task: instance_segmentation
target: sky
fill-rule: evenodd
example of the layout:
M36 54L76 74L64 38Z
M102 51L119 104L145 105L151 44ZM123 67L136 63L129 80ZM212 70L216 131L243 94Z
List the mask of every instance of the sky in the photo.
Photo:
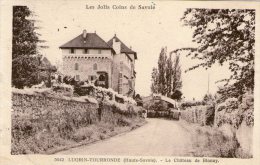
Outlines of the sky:
M65 1L62 3L53 1L53 3L38 3L27 5L34 11L37 16L35 18L40 21L36 24L42 28L38 31L41 35L40 38L48 41L44 44L50 47L40 51L54 64L62 60L60 46L70 40L82 33L84 29L91 33L96 32L100 37L106 41L112 38L115 34L129 47L131 46L133 50L137 52L138 59L135 66L137 74L136 83L136 92L144 96L150 95L151 77L152 68L157 66L157 61L162 47L167 47L168 52L178 48L196 46L192 42L192 29L184 26L180 20L186 8L185 3L171 3L171 5L159 1L154 2L150 1L140 2L130 2L122 4L122 2L114 1L113 3L103 1L96 3L92 2L72 1L74 2ZM190 100L194 99L201 100L208 90L208 82L210 93L215 93L221 84L215 82L221 79L229 77L229 72L227 67L221 67L216 65L211 69L207 70L203 69L198 69L185 73L184 71L198 62L183 55L181 57L182 79L183 83L182 92L186 100ZM96 7L98 4L103 5L107 4L111 7L114 5L125 5L127 6L140 4L149 6L154 5L156 10L125 10L119 9L115 10L111 9L106 10L86 9L86 5L90 6L92 5Z

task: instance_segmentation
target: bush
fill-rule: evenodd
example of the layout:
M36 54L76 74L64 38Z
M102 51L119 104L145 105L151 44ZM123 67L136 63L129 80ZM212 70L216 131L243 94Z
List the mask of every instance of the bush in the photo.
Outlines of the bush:
M62 94L64 96L66 96L71 97L73 94L74 90L73 86L66 84L60 83L62 84L54 84L52 87L52 89L54 92Z
M168 110L168 104L162 101L156 101L150 106L149 110L160 111L164 111Z
M117 124L117 125L122 126L130 126L131 124L131 120L129 120L129 119L125 117L122 117L118 119Z
M181 119L182 119L188 122L193 123L199 123L201 125L206 125L206 121L207 117L206 114L207 110L207 106L192 106L194 107L189 107L188 109L188 107L184 110L181 111L181 117L180 115ZM209 112L208 114L210 114Z
M248 92L249 93L247 93L242 97L242 101L240 105L239 106L240 113L243 115L243 119L245 120L247 125L252 127L254 124L254 98L253 94Z
M208 104L206 109L205 118L205 124L208 125L212 125L210 126L214 125L215 111L215 104L212 102Z
M171 118L177 120L179 120L180 112L177 110L171 110L170 113Z
M187 102L185 102L181 103L180 108L183 110L187 108L194 107L192 106L197 106L206 105L206 102L202 101L191 101L193 102L189 101Z
M226 123L231 125L235 128L239 128L239 127L244 119L245 120L248 126L253 126L254 122L253 105L254 100L253 99L253 95L251 94L245 94L242 99L242 102L239 102L238 99L234 98L230 98L226 100L222 103L217 106L217 115L216 120L217 118L216 124L219 126Z
M239 148L239 144L236 138L232 132L230 137L229 135L228 135L217 129L216 129L209 127L198 127L194 128L196 129L192 128L194 131L192 131L193 135L193 144L196 151L194 156L212 157L233 158L238 156L237 152Z
M74 89L74 93L80 96L91 95L92 95L92 94L94 91L94 87L92 86L80 87L82 86L76 86Z
M80 128L75 131L72 137L73 140L77 142L78 142L88 139L86 140L90 139L90 138L94 132L96 130L92 128L94 127L82 127L84 128Z

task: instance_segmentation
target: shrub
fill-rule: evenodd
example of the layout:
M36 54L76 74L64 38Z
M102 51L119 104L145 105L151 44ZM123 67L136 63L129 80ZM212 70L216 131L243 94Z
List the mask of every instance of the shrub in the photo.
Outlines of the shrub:
M194 107L192 106L197 106L206 105L206 102L202 101L189 101L185 102L182 102L180 106L181 109L183 110L187 108Z
M254 97L252 93L249 92L247 93L242 97L242 101L240 105L239 106L240 113L242 114L243 118L246 122L247 125L249 126L253 126L254 124Z
M86 140L90 139L90 138L94 132L95 128L94 130L93 127L82 127L84 128L80 128L75 131L72 137L73 140L77 142L82 141L88 139Z
M226 123L231 125L236 128L238 128L241 124L243 120L245 120L247 124L247 125L252 126L254 122L253 105L253 95L251 94L246 94L242 97L242 101L240 102L235 98L230 98L225 101L217 106L216 123L219 126Z
M131 120L129 120L129 119L125 117L122 117L118 119L117 124L117 125L122 126L130 126L131 124Z
M184 110L183 110L180 112L181 116L180 114L181 119L182 119L188 122L193 123L199 123L201 125L206 125L206 120L209 120L207 116L206 115L207 110L207 106L203 106L199 105L201 106L193 106L188 108L188 107ZM211 116L209 112L208 115L209 116Z
M211 157L215 157L232 158L237 157L237 151L239 147L239 144L235 136L228 136L221 131L220 130L209 127L196 127L194 131L192 131L193 133L193 144L196 151L195 156Z
M156 101L150 106L149 110L160 111L164 111L168 110L168 106L167 103L166 103L162 101Z
M205 124L208 125L214 125L215 111L215 104L213 102L209 103L206 107L205 120Z
M180 112L177 110L171 110L170 113L171 118L177 120L179 120Z

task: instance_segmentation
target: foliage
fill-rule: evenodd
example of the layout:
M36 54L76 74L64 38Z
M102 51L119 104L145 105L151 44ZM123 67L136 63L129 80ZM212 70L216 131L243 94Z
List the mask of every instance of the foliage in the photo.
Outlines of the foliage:
M38 80L38 73L40 72L38 68L39 60L39 58L38 57L28 56L21 56L23 57L18 57L12 60L12 85L18 88L30 87L33 85L41 83Z
M152 93L159 93L159 83L158 76L159 72L158 74L158 69L157 68L153 68L152 73L151 77L152 76L151 82L152 81L151 89Z
M135 99L134 97L135 102L136 100L137 106L143 106L143 102L141 97L140 94L136 94Z
M188 107L181 111L181 119L182 119L188 122L193 123L197 123L203 126L204 125L206 125L207 115L206 117L207 106L201 105L197 106Z
M164 111L168 110L168 106L167 103L166 103L163 101L155 101L150 107L149 109L157 111Z
M37 44L45 41L39 40L39 35L35 30L39 27L34 26L35 20L31 20L29 19L33 14L29 8L25 6L13 6L13 28L12 51L12 85L18 88L22 88L26 86L30 87L35 84L39 84L38 77L39 68L40 60L41 56L39 55L39 51L37 47Z
M215 129L211 127L192 127L190 131L192 135L193 146L195 150L194 156L205 157L212 157L231 158L238 157L237 152L239 148L239 144L237 140L234 136L229 136L225 135L222 131Z
M166 65L166 70L165 68L166 72L165 74L166 80L166 84L165 82L166 90L166 94L169 98L172 90L173 85L172 87L173 81L173 76L172 76L174 71L173 70L173 65L172 67L173 63L172 60L172 56L170 53L169 58L167 58Z
M205 125L209 125L212 126L214 125L215 113L215 103L213 102L209 103L207 105L205 116Z
M24 6L14 6L13 9L13 42L12 40L13 46L13 53L12 55L13 59L14 59L22 55L34 55L38 53L37 50L37 43L39 40L38 36L35 31L34 22L33 20L29 20L28 17L32 16L32 12L28 7Z
M167 53L167 49L166 48L162 48L159 56L158 63L158 83L159 93L163 94L161 95L166 95L166 68Z
M174 58L172 72L172 93L176 95L177 93L179 97L177 97L178 100L181 99L180 93L181 93L182 84L181 75L182 71L181 70L180 59L179 55L176 54L176 57Z
M190 71L199 67L210 68L213 64L217 63L221 65L227 63L232 74L229 79L225 80L227 82L226 87L219 91L225 98L240 96L249 90L253 91L254 85L254 67L255 45L255 10L245 9L201 9L196 8L192 9L187 9L182 18L183 24L194 29L193 37L193 41L198 45L197 48L183 48L175 51L182 51L184 50L189 52L188 56L192 56L192 58L201 60L201 63L189 69Z
M176 95L178 100L182 97L180 96L181 92L182 83L181 78L181 69L179 55L176 55L173 60L172 57L173 52L171 52L168 56L167 53L167 48L162 48L160 54L158 61L158 68L153 68L152 75L152 81L151 90L153 93L160 94L169 97L171 97L173 94L175 99Z
M184 110L186 108L194 106L206 105L206 102L202 101L196 101L190 102L192 101L185 101L187 102L182 102L180 106L182 110L183 109Z
M171 99L177 100L181 100L182 94L183 93L179 90L175 90L171 96Z
M204 98L203 96L203 101L206 102L214 101L215 99L213 95L211 94L205 94Z
M254 106L253 102L254 104L253 94L249 92L245 94L242 99L242 102L239 102L237 98L230 98L226 100L222 103L217 105L217 112L216 123L219 127L220 126L224 124L229 124L233 126L235 128L239 128L242 122L245 121L248 126L253 126L254 124L254 112L253 114Z

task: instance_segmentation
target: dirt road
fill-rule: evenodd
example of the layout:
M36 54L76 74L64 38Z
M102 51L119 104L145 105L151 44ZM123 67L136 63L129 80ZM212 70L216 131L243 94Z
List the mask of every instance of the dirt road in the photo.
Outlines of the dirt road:
M76 154L99 155L121 155L144 156L192 156L191 138L189 133L179 125L178 121L167 120L161 119L147 119L148 123L145 125L133 131L113 137L109 139L92 144L71 149L57 153L58 154Z

